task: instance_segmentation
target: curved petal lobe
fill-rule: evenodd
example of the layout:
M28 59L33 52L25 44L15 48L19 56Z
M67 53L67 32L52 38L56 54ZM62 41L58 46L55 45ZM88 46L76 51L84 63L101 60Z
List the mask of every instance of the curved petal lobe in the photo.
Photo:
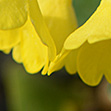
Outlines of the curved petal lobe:
M20 44L19 44L17 45L13 48L13 50L12 55L14 60L18 63L22 63L21 50Z
M47 48L41 41L34 28L30 21L28 21L24 28L22 37L21 46L21 51L22 61L25 68L29 73L35 73L41 70L41 68L45 65L47 58Z
M92 44L85 43L80 49L79 52L77 59L77 68L80 76L84 82L90 85L94 86L98 84L99 84L100 81L104 73L105 75L107 79L107 80L111 82L111 47L110 49L111 45L111 40L105 40L107 41L103 41Z

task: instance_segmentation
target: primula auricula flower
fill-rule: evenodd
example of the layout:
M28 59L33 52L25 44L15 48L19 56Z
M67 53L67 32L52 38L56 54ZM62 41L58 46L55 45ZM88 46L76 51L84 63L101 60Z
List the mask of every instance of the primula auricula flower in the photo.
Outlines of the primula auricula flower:
M65 42L64 47L67 50L73 51L79 49L77 59L77 70L80 76L84 82L90 85L96 85L99 83L103 76L104 75L108 81L109 82L111 83L111 39L110 41L111 37L111 0L102 0L99 6L95 12L89 19L86 23L79 28L68 37Z
M52 60L56 54L56 49L54 43L46 25L45 26L45 22L42 16L36 0L7 0L1 0L0 3L0 7L1 11L0 16L0 50L2 50L6 53L8 53L14 46L13 55L14 59L18 62L23 62L23 63L25 67L28 72L33 73L37 72L46 64L47 58L50 60ZM41 42L40 37L44 43L48 46L49 52L49 56L47 56L47 47ZM36 28L36 32L35 30Z
M45 23L40 11L38 4L36 0L4 0L0 0L0 11L1 9L0 16L0 41L1 45L0 50L10 49L12 48L21 41L21 36L20 34L22 33L24 25L27 24L29 24L25 22L32 20L30 21L32 22L28 25L33 24L34 27L39 36L43 42L44 43L48 46L49 54L49 59L52 61L56 54L56 49L53 41Z

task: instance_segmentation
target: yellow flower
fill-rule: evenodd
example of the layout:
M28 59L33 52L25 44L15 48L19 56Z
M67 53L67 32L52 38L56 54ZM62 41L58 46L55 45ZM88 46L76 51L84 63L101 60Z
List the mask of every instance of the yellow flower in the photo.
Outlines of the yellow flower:
M52 61L56 54L56 48L53 40L46 25L39 8L38 4L36 0L9 0L8 2L5 0L1 0L0 3L0 11L1 9L0 18L0 50L4 51L5 53L9 53L10 49L14 47L13 52L13 57L16 61L20 63L22 62L29 73L34 73L40 71L41 68L47 63L47 59ZM48 54L46 53L49 52ZM49 53L49 57L48 55Z
M49 32L42 16L37 2L36 0L4 0L0 0L0 11L1 9L0 16L0 44L0 50L10 49L11 48L18 44L21 40L20 35L22 32L24 25L29 23L25 23L28 21L31 21L30 25L31 24L33 24L34 27L37 33L43 42L44 43L48 46L49 54L49 59L52 61L56 54L56 51L54 43Z
M103 74L110 83L111 83L111 44L111 5L111 0L102 0L101 3L95 12L84 25L79 28L68 37L65 42L64 47L67 50L73 51L79 49L77 59L77 70L80 76L84 82L88 84L93 86L98 84L101 80L103 76Z

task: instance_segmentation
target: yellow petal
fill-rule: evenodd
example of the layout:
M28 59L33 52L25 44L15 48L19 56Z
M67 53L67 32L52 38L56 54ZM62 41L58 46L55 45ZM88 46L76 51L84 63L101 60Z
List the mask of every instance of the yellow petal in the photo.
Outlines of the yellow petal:
M25 22L27 18L27 0L0 0L0 29L11 29L16 28L22 26Z
M2 51L6 54L9 54L11 50L12 49L6 49Z
M76 49L80 47L86 40L87 38L87 33L86 35L84 34L88 31L86 30L84 30L83 27L80 27L80 28L76 30L76 31L69 35L69 36L66 40L64 44L64 48L67 50Z
M80 49L78 56L77 63L77 68L80 76L84 82L90 85L94 86L98 84L99 84L100 81L104 73L106 77L109 82L111 83L111 40L105 40L107 41L103 41L92 44L85 43Z
M53 40L46 25L42 15L39 8L37 1L38 0L29 0L29 11L31 20L34 26L36 31L43 42L45 44L48 46L49 56L49 60L53 60L55 58L56 54L56 48Z
M110 20L111 16L110 18L111 14L111 1L109 0L102 0L100 5L95 12L85 24L79 28L69 36L65 42L64 46L66 50L67 49L75 49L79 47L80 47L87 39L89 43L93 43L98 41L110 39L111 37L111 18Z
M65 40L68 35L77 28L77 21L75 15L74 10L72 6L72 0L38 0L38 2L40 6L40 8L44 17L50 32L52 36L56 46L57 50L57 54L59 54L63 46Z
M0 30L0 50L9 49L10 49L20 42L20 32L19 31L21 30L17 29L12 29L14 30L6 30L4 31Z
M31 20L28 20L26 25L25 26L23 30L23 35L20 37L22 38L21 43L21 51L22 61L25 68L27 72L31 73L35 73L41 70L41 68L45 65L47 57L47 48L41 41L34 28L30 21Z
M13 50L12 55L14 60L18 63L22 63L21 50L20 44L19 44L17 45L13 48Z
M65 59L65 67L68 73L73 74L75 74L77 71L77 56L78 50L74 50L70 51L70 52Z

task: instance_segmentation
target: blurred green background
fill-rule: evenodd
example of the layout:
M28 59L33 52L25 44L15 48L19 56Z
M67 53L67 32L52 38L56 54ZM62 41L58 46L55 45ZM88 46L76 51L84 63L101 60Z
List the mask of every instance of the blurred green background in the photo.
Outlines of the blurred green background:
M1 59L0 57L1 63L0 71L1 75L1 95L2 99L0 107L1 107L0 111L111 111L111 106L110 102L111 94L110 96L111 89L109 84L103 79L99 86L95 87L90 87L84 84L80 79L77 74L73 75L68 75L64 68L60 71L53 73L50 77L44 76L43 77L40 73L33 75L28 74L25 70L21 64L18 64L13 61L11 55L5 55L1 52ZM91 15L95 10L99 4L100 0L73 0L73 4L76 13L79 26L83 24Z
M78 22L78 24L79 26L83 24L92 14L96 9L100 2L100 0L71 0L73 1L73 5L75 9L76 14Z

